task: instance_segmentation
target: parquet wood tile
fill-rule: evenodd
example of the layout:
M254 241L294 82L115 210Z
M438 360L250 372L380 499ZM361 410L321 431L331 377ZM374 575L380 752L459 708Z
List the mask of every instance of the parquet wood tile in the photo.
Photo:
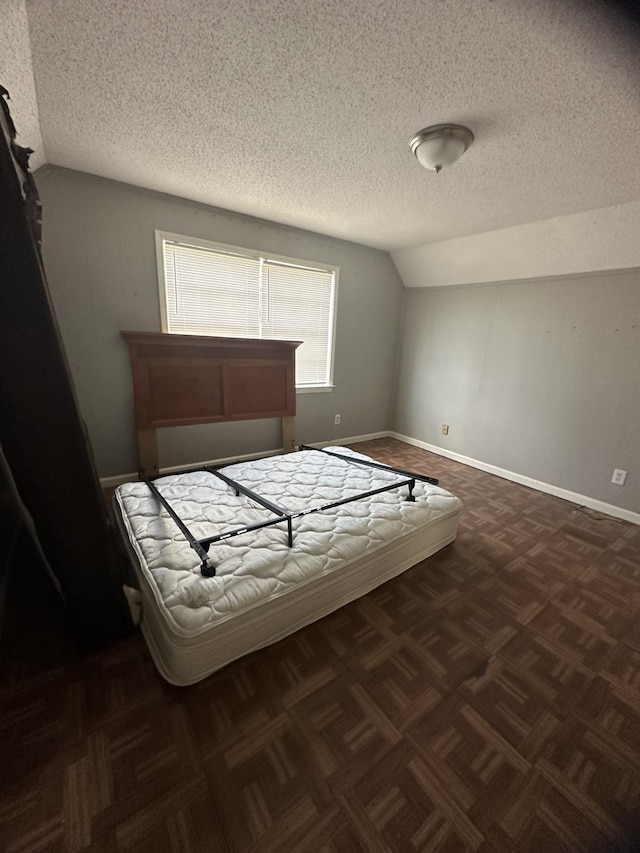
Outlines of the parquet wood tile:
M626 563L627 570L634 579L640 576L640 565L637 557L640 550L640 528L631 525L621 527L621 534L612 545L610 550Z
M600 670L600 676L612 685L637 694L640 700L640 651L620 642L615 648L608 660Z
M613 638L618 638L626 635L634 620L633 615L602 598L590 589L577 585L570 587L565 587L553 595L550 602L553 606L572 615L573 619L578 623L582 623L590 631L607 635Z
M596 852L640 850L640 528L392 440L363 443L362 451L403 468L436 476L465 502L458 541L368 595L266 649L249 655L190 688L171 687L158 676L140 634L94 655L82 655L72 646L54 597L34 603L34 582L13 593L0 652L0 768L0 849L15 853L39 851L266 853L270 851L367 851Z
M475 648L485 657L495 654L518 634L519 626L507 616L488 598L471 591L463 598L449 603L443 610L442 623L448 630Z
M530 558L528 554L516 558L504 568L505 577L511 574L516 576L519 584L532 592L537 600L546 602L561 594L567 587L568 582L560 577L555 570L544 563Z
M567 661L575 661L588 667L596 673L603 664L616 645L616 641L590 620L584 618L582 614L571 609L548 604L530 623L531 628L537 633L545 637L560 650Z
M480 715L489 722L493 730L504 740L509 743L528 761L536 758L553 732L557 730L563 718L563 710L555 704L557 694L555 689L531 677L520 668L496 656L490 660L485 671L464 683L458 691L456 698L461 698Z
M594 673L575 659L570 658L564 651L542 636L536 635L533 631L523 633L500 652L500 659L509 664L512 670L518 674L538 696L544 698L559 715L564 715L581 699L591 686L595 677Z
M524 853L566 853L570 851L588 851L592 853L605 853L630 849L627 844L629 836L625 832L612 829L605 833L591 820L591 816L584 811L583 804L576 805L563 791L536 771L530 777L527 785L509 808L504 817L487 832L497 851L516 851Z
M462 524L458 536L460 546L479 560L483 561L494 569L502 569L511 562L520 554L525 552L535 544L535 534L529 529L524 532L518 528L518 522L510 519L503 524L497 523L485 523L479 529L476 525L471 531ZM530 525L534 530L536 525Z
M427 662L406 643L399 642L395 647L389 647L386 655L379 655L364 663L362 674L358 673L367 694L398 731L403 731L442 701L445 691L436 684L432 669Z
M565 793L568 798L588 814L590 818L603 833L614 837L620 827L632 829L637 811L640 806L640 779L626 760L603 739L570 716L562 727L550 741L537 764L540 774Z
M593 561L579 570L576 576L576 582L583 589L591 592L611 605L636 617L640 612L640 584L637 579L631 577L627 574L626 566L618 563L614 568L610 561L606 565Z
M427 621L421 626L408 630L405 640L424 661L437 685L446 693L454 689L486 664L487 655L448 624L446 619Z
M606 679L596 678L592 686L574 710L574 714L594 732L610 743L612 749L624 757L626 764L635 769L635 773L640 773L640 698L636 691L627 689L614 684L610 684Z
M529 586L520 583L518 578L514 574L503 570L492 577L478 584L478 589L485 597L491 599L508 616L520 624L525 625L529 623L544 610L546 605L543 595Z

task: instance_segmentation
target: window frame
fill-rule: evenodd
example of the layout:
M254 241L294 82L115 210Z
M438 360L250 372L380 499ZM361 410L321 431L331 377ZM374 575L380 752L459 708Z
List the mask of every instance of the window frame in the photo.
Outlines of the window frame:
M330 318L328 345L329 360L327 383L312 385L296 385L296 394L331 392L335 388L334 379L335 351L339 273L339 267L335 265L275 254L230 244L220 243L202 238L196 238L156 229L155 234L156 260L161 331L170 334L178 334L169 331L165 270L164 245L165 241L181 243L186 246L242 256L260 262L274 262L310 270L329 273L333 275L332 303L329 308Z

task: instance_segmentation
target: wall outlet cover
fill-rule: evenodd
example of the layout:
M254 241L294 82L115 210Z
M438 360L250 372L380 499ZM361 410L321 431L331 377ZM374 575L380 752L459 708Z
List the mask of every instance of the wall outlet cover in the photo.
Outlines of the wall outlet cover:
M612 478L611 482L618 485L622 486L625 484L628 472L624 470L619 469L615 469Z

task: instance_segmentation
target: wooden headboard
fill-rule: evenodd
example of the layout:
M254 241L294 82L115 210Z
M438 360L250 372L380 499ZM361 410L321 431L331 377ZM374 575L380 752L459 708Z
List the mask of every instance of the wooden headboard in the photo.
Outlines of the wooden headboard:
M156 428L184 425L278 417L282 418L283 448L286 453L295 448L294 421L296 406L295 383L295 351L300 341L264 340L122 331L129 344L133 380L140 472L151 478L160 472Z

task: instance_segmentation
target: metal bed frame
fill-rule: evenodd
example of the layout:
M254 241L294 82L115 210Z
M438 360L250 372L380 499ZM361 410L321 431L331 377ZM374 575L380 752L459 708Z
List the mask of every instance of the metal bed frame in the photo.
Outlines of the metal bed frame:
M273 513L274 517L257 523L233 529L211 537L196 538L175 511L169 502L161 493L150 478L143 475L143 479L155 497L160 501L201 561L201 574L206 577L212 577L216 575L215 567L209 557L209 548L212 544L255 530L286 522L288 547L293 546L293 519L369 497L404 486L408 486L408 495L405 499L411 502L415 501L413 490L417 480L437 485L439 481L434 478L363 459L300 444L299 449L323 453L343 460L349 463L383 470L403 476L402 480L371 490L359 493L350 497L324 503L316 507L293 511L281 507L223 473L220 469L237 463L228 463L218 466L207 465L196 468L185 469L182 473L198 471L207 471L222 480L235 490L237 496L242 494Z

